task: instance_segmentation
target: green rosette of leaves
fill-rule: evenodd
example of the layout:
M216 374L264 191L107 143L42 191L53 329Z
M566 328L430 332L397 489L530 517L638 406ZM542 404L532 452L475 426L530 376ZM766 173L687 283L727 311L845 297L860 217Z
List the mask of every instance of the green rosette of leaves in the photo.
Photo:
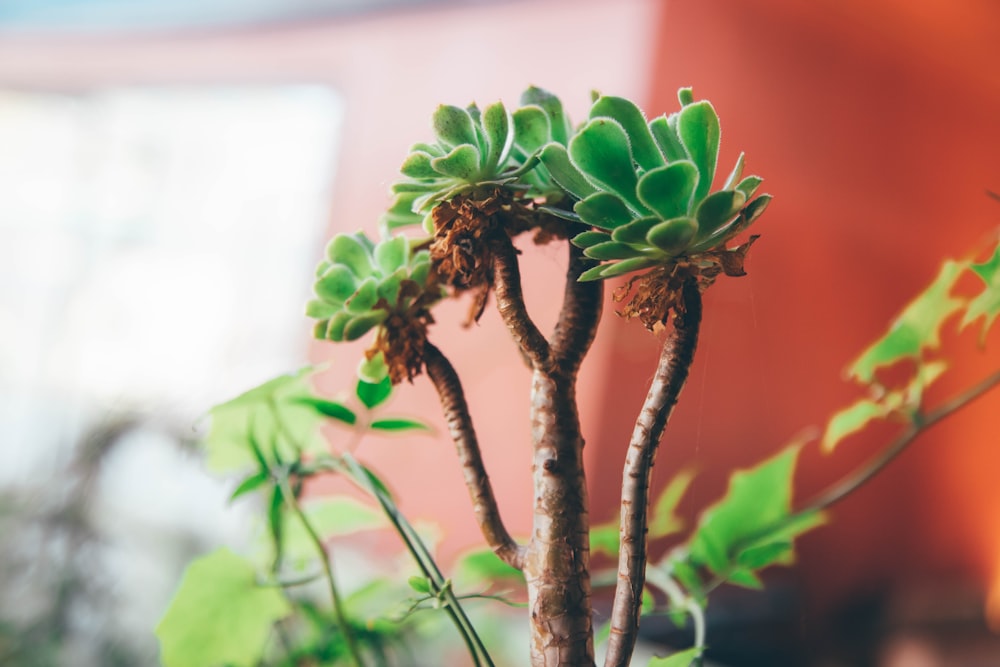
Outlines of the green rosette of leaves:
M755 221L770 202L769 194L754 197L762 178L743 175L744 158L743 154L719 190L713 191L721 130L718 117L709 101L694 101L690 88L682 88L679 92L681 111L648 122L634 103L621 97L600 96L594 101L588 122L579 129L566 146L551 142L540 153L540 160L554 180L577 200L572 209L577 219L595 229L576 235L572 240L590 258L607 262L585 271L579 280L602 279L673 263L682 256L690 258L719 248Z
M425 336L426 324L430 321L429 308L444 296L443 289L429 281L431 269L429 254L425 249L415 250L412 241L400 235L374 243L361 232L354 234L337 234L328 245L325 259L318 265L314 287L316 297L307 304L307 315L318 320L313 330L316 338L339 342L357 340L374 329L378 334L375 348L370 350L361 372L366 379L377 382L388 371L396 382L402 376L393 372L394 364L393 353L401 340L408 341L420 347Z

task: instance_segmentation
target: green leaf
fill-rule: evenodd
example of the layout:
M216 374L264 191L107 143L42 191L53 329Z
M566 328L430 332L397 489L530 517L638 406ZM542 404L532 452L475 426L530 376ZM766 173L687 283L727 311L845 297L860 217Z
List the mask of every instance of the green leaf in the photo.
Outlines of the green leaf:
M652 267L659 264L660 260L656 258L644 257L637 257L610 264L603 264L589 269L583 272L577 281L581 282L623 275L627 273Z
M393 273L406 265L409 254L408 242L405 236L397 236L390 239L384 240L377 244L373 253L375 261L381 270L383 274L388 275Z
M729 572L725 580L733 584L754 590L763 590L765 587L761 579L755 573L748 569L736 569Z
M647 615L652 613L655 609L656 605L654 597L648 588L644 587L641 594L640 613L642 615Z
M694 100L692 88L690 87L683 87L678 90L678 100L682 107L692 104Z
M862 399L832 416L827 425L822 438L822 449L827 452L831 452L839 442L853 433L863 430L870 422L883 419L886 415L886 408L882 403L868 399Z
M302 502L302 510L313 529L322 539L326 539L386 528L388 523L382 511L349 496L332 496ZM300 517L288 508L282 507L283 530L282 539L283 554L292 561L308 561L318 557L314 543Z
M677 254L686 249L699 230L699 223L689 217L680 217L660 223L652 227L647 235L647 241L654 246L670 254Z
M559 186L578 199L583 199L599 190L571 163L567 150L562 144L550 143L542 151L540 155L541 162L549 172L553 179Z
M360 380L369 384L379 384L388 377L388 369L385 363L383 352L379 351L374 354L370 359L366 356L362 357L357 370L357 374Z
M371 383L361 380L357 383L355 391L356 395L363 405L369 409L374 408L383 403L392 393L392 384L389 377L384 377L379 383Z
M240 667L256 665L262 658L273 624L291 613L291 607L279 589L257 586L254 565L223 547L190 563L186 570L179 587L156 629L161 648L161 660L164 667L217 667L221 665Z
M357 418L354 412L342 404L330 400L309 396L296 399L298 403L310 406L322 415L342 422L351 425L356 423Z
M745 154L741 152L734 168L726 180L722 187L723 190L729 190L734 188L741 178L745 163ZM748 199L752 193L745 192Z
M707 236L734 218L743 206L746 200L745 194L738 190L724 190L712 194L703 200L697 208L696 215L702 235Z
M340 307L337 305L317 299L312 299L307 303L305 311L306 316L318 320L324 320L329 318L339 311Z
M698 170L694 163L688 160L678 160L667 166L646 173L638 182L637 193L642 203L663 219L669 219L687 215L690 210L691 200L699 180Z
M870 383L874 378L875 371L905 359L919 359L924 349L936 349L940 344L940 328L946 320L963 307L964 301L960 298L952 296L951 292L966 265L964 262L946 261L931 285L909 303L891 325L887 333L867 348L849 367L848 375L863 383Z
M456 106L446 105L440 105L433 115L432 121L435 134L441 142L451 148L467 145L475 146L478 144L472 118L466 110Z
M549 119L552 140L564 146L566 145L569 137L570 127L569 121L564 112L562 104L558 97L543 89L532 86L523 93L520 101L523 106L535 105L545 112Z
M636 197L637 178L633 165L633 159L629 146L627 135L621 125L611 119L598 118L588 122L570 141L568 149L573 163L590 178L597 181L620 196L626 201L639 209L643 208Z
M608 242L613 238L606 233L594 231L589 231L587 232L583 232L575 236L570 241L579 248L586 248L601 243Z
M736 185L736 189L744 194L746 199L750 199L757 190L762 182L763 179L757 176L748 176L743 179Z
M695 193L695 202L705 197L710 190L714 178L719 147L720 129L718 117L712 106L707 100L687 105L680 111L677 122L678 135L688 154L698 169L700 176Z
M430 427L422 422L414 419L402 418L389 418L371 421L370 425L370 429L394 432L412 430L429 431Z
M368 313L378 300L378 282L375 277L369 275L359 286L355 292L345 303L346 310L353 314L359 314Z
M625 98L610 96L601 96L593 105L590 111L590 118L608 117L618 122L627 134L635 161L645 170L651 170L664 165L664 160L654 140L642 111L632 102Z
M333 264L316 283L314 289L318 296L325 301L337 304L342 304L357 290L358 282L354 272L346 266L341 264Z
M612 229L626 224L632 220L634 216L620 197L608 192L597 192L574 204L574 210L584 222L603 229Z
M522 572L505 563L492 551L488 549L478 549L462 555L456 564L457 578L477 584L498 582L502 581L515 582L519 585L524 582L524 576Z
M253 491L259 488L272 478L267 470L263 470L244 478L231 495L229 499L231 501L235 500L241 496Z
M738 553L737 564L750 570L756 570L781 561L789 553L794 549L792 543L787 541L777 541L756 545L748 548Z
M502 165L507 158L513 141L513 135L510 131L511 119L506 109L502 103L498 102L487 107L484 111L482 117L482 125L486 135L488 150L484 166L492 170Z
M346 311L341 311L334 314L328 322L324 337L327 339L338 342L343 341L344 337L344 329L346 325L354 317Z
M652 657L648 664L648 667L690 667L695 660L700 656L702 649L698 647L693 647L684 651L678 652L666 657Z
M589 247L584 250L584 255L593 259L604 260L627 259L634 257L641 252L629 245L612 241L610 241Z
M381 323L387 317L387 313L383 310L379 310L362 314L352 318L344 327L343 332L344 340L349 341L355 340L364 335L374 327Z
M432 164L435 170L444 175L468 181L473 181L480 171L480 150L474 146L465 144L455 148L445 156L432 160Z
M512 113L513 118L515 142L526 154L530 155L546 144L550 138L550 127L548 115L539 107L533 105L519 108Z
M313 395L307 379L312 369L306 368L293 375L280 376L209 410L211 421L208 433L202 442L207 455L207 465L210 470L224 472L251 468L259 469L261 465L251 444L252 438L261 443L277 442L278 451L284 460L298 459L300 447L305 452L326 452L326 441L318 434L322 417L314 408L300 401ZM274 461L269 449L264 461L268 465Z
M349 268L356 278L362 279L370 275L373 271L369 251L359 239L353 236L345 234L337 234L331 241L327 248L327 255L330 261L335 264L341 264Z
M607 523L592 527L590 531L590 544L592 553L602 553L612 557L618 557L620 546L620 529L617 521Z
M424 152L413 152L408 155L400 168L400 172L407 177L417 179L434 178L438 176L437 172L433 168L431 164L432 155Z
M737 562L741 550L748 549L767 541L790 540L793 535L788 535L788 523L791 508L792 476L801 446L797 444L788 447L777 455L749 469L735 472L730 479L729 488L724 498L704 512L690 544L690 553L695 562L705 563L716 575L725 572L731 563ZM815 519L816 523L796 525L801 533L822 521L820 517Z
M619 242L640 245L645 245L649 242L646 239L648 231L663 221L657 216L649 216L634 220L628 224L615 228L611 234L611 239Z
M661 151L670 163L681 160L687 160L689 157L678 137L676 127L677 114L673 114L669 117L662 116L655 119L649 123L650 130Z
M969 267L983 282L985 286L982 292L971 300L960 325L963 329L970 324L982 318L984 319L980 335L980 344L984 343L988 332L1000 312L1000 246L999 244L990 259L980 264L974 264Z
M677 506L689 487L695 476L695 471L688 469L679 472L674 476L658 497L650 512L650 518L648 524L648 533L651 538L660 538L680 532L684 529L684 519L676 513Z
M408 578L408 586L415 591L426 595L430 595L432 589L430 580L426 577L422 576L412 576Z

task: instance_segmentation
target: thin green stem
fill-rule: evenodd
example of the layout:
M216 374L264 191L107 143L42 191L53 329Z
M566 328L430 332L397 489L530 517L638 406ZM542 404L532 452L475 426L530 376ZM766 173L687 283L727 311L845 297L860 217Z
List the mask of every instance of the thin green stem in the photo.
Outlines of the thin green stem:
M282 476L278 481L286 502L302 523L310 540L319 554L333 605L336 621L344 635L349 655L356 667L364 667L364 663L346 615L336 582L333 569L332 556L327 550L320 537L304 512L286 476Z

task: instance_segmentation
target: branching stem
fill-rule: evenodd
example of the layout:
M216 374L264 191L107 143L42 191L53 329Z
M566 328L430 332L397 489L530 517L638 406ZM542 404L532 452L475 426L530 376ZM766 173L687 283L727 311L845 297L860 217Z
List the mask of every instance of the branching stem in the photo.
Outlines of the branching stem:
M508 236L504 235L494 243L493 263L494 273L494 288L498 310L512 337L522 352L530 361L535 368L546 368L550 363L550 352L549 345L544 336L528 315L524 301L516 249Z
M672 329L664 342L657 370L638 418L630 441L623 474L618 580L611 615L611 630L604 667L625 667L629 664L637 638L642 592L645 582L647 542L646 536L650 478L657 448L673 408L686 381L697 343L702 308L700 291L694 278L689 278L683 286L681 303L675 315Z

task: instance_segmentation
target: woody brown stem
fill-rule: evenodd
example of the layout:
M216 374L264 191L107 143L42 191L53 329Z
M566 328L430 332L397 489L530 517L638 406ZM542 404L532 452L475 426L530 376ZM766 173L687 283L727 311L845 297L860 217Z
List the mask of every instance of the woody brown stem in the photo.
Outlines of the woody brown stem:
M513 339L535 368L545 368L550 362L550 351L548 342L529 316L524 303L520 274L516 251L509 237L505 235L495 241L493 257L494 279L494 291L499 312Z
M523 569L524 550L510 535L502 521L494 494L486 471L462 386L453 366L437 347L428 342L424 346L424 361L427 374L438 392L450 434L454 441L477 521L488 545L501 560L518 569Z
M604 281L579 282L578 277L587 269L594 265L594 261L585 257L581 249L569 243L569 264L567 268L567 280L562 308L553 334L551 347L554 359L566 372L575 373L593 342L602 312L601 306L603 295Z
M695 278L688 278L682 288L681 300L674 317L673 326L664 343L655 375L633 431L626 458L622 487L619 565L615 597L611 614L611 630L604 667L626 667L630 662L638 632L642 590L644 586L647 551L646 536L650 478L656 452L665 427L687 378L697 342L702 310L701 295Z

